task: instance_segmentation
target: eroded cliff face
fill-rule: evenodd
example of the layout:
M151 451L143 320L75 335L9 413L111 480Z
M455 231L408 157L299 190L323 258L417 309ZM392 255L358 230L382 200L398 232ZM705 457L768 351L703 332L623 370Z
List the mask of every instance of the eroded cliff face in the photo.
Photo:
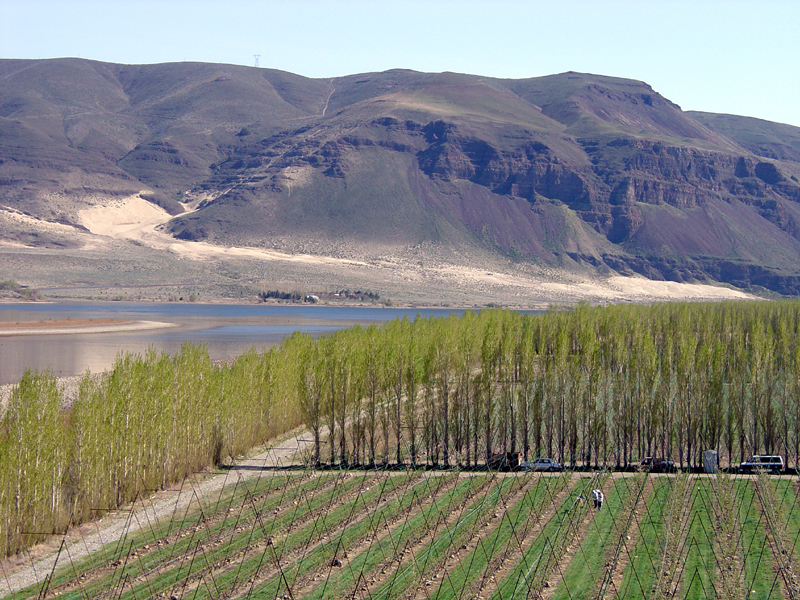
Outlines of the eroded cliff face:
M795 216L786 209L786 203L796 204L800 198L800 189L796 182L786 179L776 165L751 156L740 156L694 148L676 147L644 140L619 139L602 146L591 144L585 146L592 159L594 172L610 190L607 196L608 210L613 218L611 227L605 233L611 242L624 245L632 243L644 250L649 250L647 240L635 238L637 233L646 221L646 214L641 209L641 205L667 205L681 210L704 209L715 203L741 202L749 206L783 231L795 237L798 230ZM675 254L692 254L692 248L668 248Z
M754 207L761 215L792 236L797 236L798 226L793 212L786 209L784 202L800 202L800 186L785 177L776 165L753 156L736 155L693 148L677 147L653 141L621 138L604 141L583 140L581 145L589 160L588 166L562 159L541 141L528 139L515 146L502 148L463 132L455 125L440 121L427 123L422 129L428 146L417 154L420 169L432 178L448 182L466 180L488 188L494 193L525 198L534 205L541 197L561 201L613 244L624 244L632 241L648 217L638 205L666 205L683 210L706 207L709 203L738 201ZM671 248L678 254L683 249Z
M77 210L81 195L148 192L142 196L177 215L166 228L181 239L326 252L342 241L356 252L367 243L377 248L441 243L468 250L477 245L515 259L564 266L582 264L606 273L612 270L674 280L714 279L793 292L800 267L800 128L729 116L687 113L642 82L578 73L511 81L451 73L433 74L399 70L317 81L277 71L210 65L121 66L73 61L0 61L0 187L5 205L48 219ZM44 104L35 102L43 80L72 82ZM91 98L108 97L96 113Z
M417 154L420 169L428 175L446 181L467 180L491 189L494 193L522 197L534 202L537 195L560 200L572 207L590 207L592 202L590 172L565 162L551 148L537 138L536 134L529 131L519 131L516 136L506 135L503 146L493 144L443 120L427 123L423 128L427 148Z
M574 143L587 158L582 162L565 158L538 138L536 133L522 129L496 140L485 140L467 127L441 120L425 123L384 117L350 129L342 134L339 127L321 133L310 128L281 133L237 147L218 173L202 185L206 188L232 183L260 181L268 178L278 192L282 173L284 169L308 165L331 177L343 177L359 152L379 147L414 155L421 171L431 178L443 182L468 181L485 187L498 194L525 198L534 204L539 196L560 201L581 214L605 236L614 228L615 218L631 214L629 209L638 203L657 205L664 204L683 209L702 206L712 199L738 198L746 203L759 205L774 198L800 200L800 186L786 179L776 165L753 156L741 156L638 139L619 138L606 141L580 140ZM624 242L635 230L625 235L613 234L614 243Z
M800 187L795 179L786 176L776 164L746 153L736 154L638 139L580 140L588 165L561 158L543 142L520 135L519 144L502 147L476 137L452 124L440 120L423 126L427 148L417 153L420 169L432 179L448 182L466 180L489 189L496 194L525 198L533 208L549 200L558 200L620 251L583 254L563 249L571 259L596 266L602 265L626 273L635 272L651 278L681 281L715 279L741 286L756 285L791 294L800 292L797 276L783 272L788 264L769 266L747 264L756 253L752 246L786 245L788 236L800 241ZM738 235L743 207L751 212L751 237Z

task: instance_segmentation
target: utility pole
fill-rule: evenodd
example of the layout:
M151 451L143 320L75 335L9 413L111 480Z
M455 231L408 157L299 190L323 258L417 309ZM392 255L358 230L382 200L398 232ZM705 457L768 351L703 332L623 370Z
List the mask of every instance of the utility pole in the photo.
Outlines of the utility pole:
M255 64L256 69L257 68L260 66L259 62L261 54L254 54Z

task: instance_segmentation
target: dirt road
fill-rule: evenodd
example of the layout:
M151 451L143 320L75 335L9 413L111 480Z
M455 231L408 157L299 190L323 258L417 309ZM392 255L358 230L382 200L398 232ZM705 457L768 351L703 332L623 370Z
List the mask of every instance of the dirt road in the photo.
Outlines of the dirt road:
M68 531L66 535L34 548L15 557L0 561L0 593L4 596L42 582L56 569L77 561L162 518L185 511L192 502L201 498L210 503L227 486L237 482L257 477L264 472L259 467L280 467L300 463L304 449L309 444L302 432L298 432L279 441L253 457L241 460L221 474L211 474L185 481L179 486L156 494L113 512L99 520Z

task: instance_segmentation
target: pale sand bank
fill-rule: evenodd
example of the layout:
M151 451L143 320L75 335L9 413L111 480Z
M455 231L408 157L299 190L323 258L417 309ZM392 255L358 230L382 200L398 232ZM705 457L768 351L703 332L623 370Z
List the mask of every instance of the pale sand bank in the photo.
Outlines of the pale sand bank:
M44 327L7 327L5 328L0 325L0 336L45 335L87 333L99 333L147 330L163 328L175 327L179 324L153 321L128 321L128 322L91 325Z

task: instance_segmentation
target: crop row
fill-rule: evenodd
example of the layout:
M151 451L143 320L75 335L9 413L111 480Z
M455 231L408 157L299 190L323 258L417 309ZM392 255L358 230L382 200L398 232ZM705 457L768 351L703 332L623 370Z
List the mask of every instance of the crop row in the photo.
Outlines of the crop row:
M65 561L43 584L11 595L15 598L43 597L80 598L337 598L341 597L466 599L471 598L546 598L556 600L583 598L648 599L655 598L796 598L797 545L800 534L800 506L797 482L788 479L645 475L611 476L607 471L584 476L570 475L429 473L414 471L405 473L271 474L256 481L229 486L220 494L153 523L80 562ZM606 500L600 511L591 506L591 489L604 489Z

